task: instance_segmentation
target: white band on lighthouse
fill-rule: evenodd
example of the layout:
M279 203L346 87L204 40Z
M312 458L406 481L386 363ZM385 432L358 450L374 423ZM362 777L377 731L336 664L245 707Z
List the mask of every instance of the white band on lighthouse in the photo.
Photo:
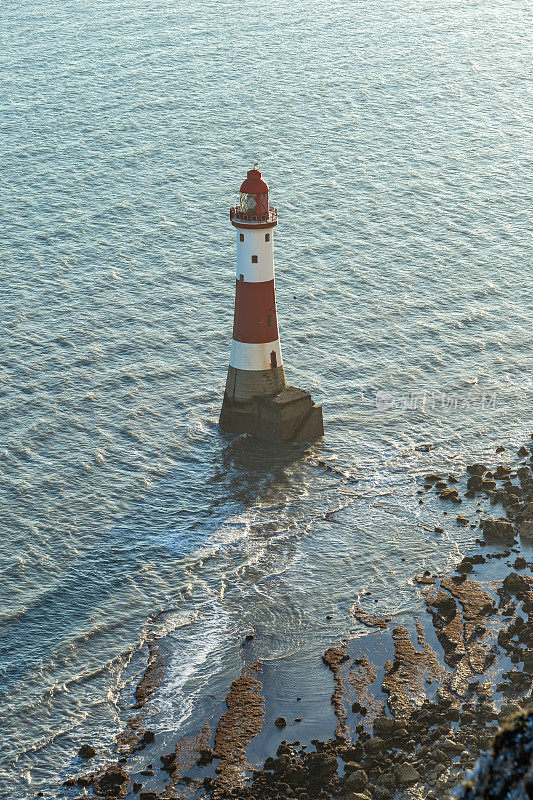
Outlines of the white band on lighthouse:
M272 280L274 276L273 243L273 228L268 230L263 229L257 230L249 229L245 230L237 229L237 249L236 272L237 280L242 280L246 282L264 282Z
M282 359L280 342L279 339L272 342L255 344L242 342L234 340L232 342L230 358L230 366L242 370L268 370L274 367L282 365Z

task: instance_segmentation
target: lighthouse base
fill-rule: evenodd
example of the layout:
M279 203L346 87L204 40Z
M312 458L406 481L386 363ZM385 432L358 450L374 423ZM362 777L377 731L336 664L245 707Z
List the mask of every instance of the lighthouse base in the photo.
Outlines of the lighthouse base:
M218 426L225 432L236 434L245 433L268 441L280 443L299 442L322 436L324 432L321 406L315 406L309 393L297 388L288 386L274 396L258 397L247 400L232 400L225 394Z

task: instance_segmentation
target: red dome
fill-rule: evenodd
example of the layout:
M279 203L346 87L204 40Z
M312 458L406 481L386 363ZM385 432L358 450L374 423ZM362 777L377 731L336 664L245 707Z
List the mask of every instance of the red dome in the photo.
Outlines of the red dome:
M268 185L262 180L260 171L255 168L247 172L247 177L242 184L240 188L240 193L251 194L263 194L269 191Z

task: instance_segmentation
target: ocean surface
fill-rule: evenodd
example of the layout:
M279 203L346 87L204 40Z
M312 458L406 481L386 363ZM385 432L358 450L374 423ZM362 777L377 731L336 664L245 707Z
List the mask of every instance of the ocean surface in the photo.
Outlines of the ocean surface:
M533 277L530 208L532 181L531 6L523 0L378 0L272 3L141 0L3 0L0 23L0 515L0 798L59 797L81 741L93 741L105 756L128 717L132 690L146 666L146 637L160 636L167 656L165 678L152 703L153 726L175 737L194 729L209 698L221 703L242 665L242 636L255 632L255 655L268 661L315 658L350 627L350 605L371 593L383 613L410 614L421 606L411 575L425 568L441 568L467 550L477 532L452 526L435 536L433 512L417 501L420 476L435 469L460 473L469 461L487 457L500 442L515 450L532 432ZM287 380L323 403L326 433L322 442L279 449L248 439L225 437L216 429L230 349L234 292L235 233L227 217L246 171L257 160L281 219L275 233L278 309Z

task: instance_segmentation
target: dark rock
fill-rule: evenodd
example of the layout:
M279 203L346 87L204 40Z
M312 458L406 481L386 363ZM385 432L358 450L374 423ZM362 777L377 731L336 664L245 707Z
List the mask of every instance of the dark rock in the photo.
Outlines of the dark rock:
M363 748L365 754L369 756L375 756L381 753L386 750L386 746L384 740L379 737L375 736L370 738L364 743Z
M275 720L275 726L279 728L285 727L287 725L287 721L285 717L281 716Z
M326 651L322 657L323 662L331 669L336 668L340 664L345 662L349 660L349 656L345 653L338 647L330 647Z
M214 751L209 748L203 748L199 750L200 757L196 763L200 766L205 766L211 764L214 757Z
M76 783L80 786L82 786L86 787L91 785L93 779L92 776L80 776L76 779Z
M336 757L323 752L319 753L309 754L309 774L316 777L329 777L337 773L338 763Z
M93 758L96 754L96 750L92 745L88 744L83 744L80 748L78 752L78 756L82 758L87 759Z
M344 781L344 786L348 791L357 792L362 792L368 784L368 775L361 769L356 769L348 774Z
M480 521L481 527L486 538L489 538L493 540L502 541L506 543L510 543L514 541L514 529L510 522L504 519L487 518Z
M354 772L358 770L362 770L362 766L357 762L347 761L349 762L345 763L344 768L345 773L349 773Z
M161 769L168 771L175 771L176 765L177 756L175 752L168 754L164 754L159 757L163 765Z
M344 762L357 762L361 759L362 755L362 748L358 745L346 748L340 751L340 756Z
M506 593L513 595L528 593L533 587L533 581L523 576L521 576L514 572L512 572L507 575L503 581L502 587Z
M419 575L415 576L414 580L419 584L424 585L432 585L436 583L436 578L433 576L423 574L425 575Z
M108 798L123 798L127 793L130 780L128 773L121 767L117 764L107 766L106 770L94 778L93 785L93 789L96 795Z
M479 476L484 474L487 470L486 466L480 463L476 463L466 467L466 471L471 475L477 475Z
M496 453L500 453L505 451L506 448L502 445L498 445L496 448Z
M442 490L439 495L441 500L449 501L455 503L460 503L462 502L458 494L457 490L448 488Z
M519 528L519 533L521 538L527 541L533 541L533 520L525 520L520 523Z
M466 526L469 522L469 520L465 517L460 515L458 517L457 515L457 520L458 525L462 526Z
M401 726L397 720L386 716L379 716L374 719L373 728L374 734L378 736L390 736L395 734Z
M467 481L467 489L471 491L480 491L482 488L482 484L483 482L481 476L476 475L471 477Z
M154 790L144 790L146 791L141 791L139 796L139 800L159 800L159 794Z
M507 495L504 489L498 489L496 490L492 490L488 492L490 503L493 505L500 503L501 504L505 504L507 500Z
M132 788L134 792L139 792L142 787L142 783L137 781L133 783Z
M446 618L452 618L456 612L456 604L454 598L443 592L439 592L436 598L431 602L431 606L437 609L440 615Z
M151 730L147 730L144 732L143 739L144 743L153 743L155 740L155 732Z
M513 562L513 567L516 569L523 569L526 567L527 563L525 558L521 557L517 557L514 563Z
M510 475L511 471L511 468L507 466L499 465L496 469L494 473L494 476L498 479L506 478Z
M424 480L429 484L433 484L441 480L441 476L440 476L436 474L430 474L425 476Z
M275 773L279 773L283 774L285 772L290 768L291 764L290 756L284 753L274 760L273 767Z
M411 764L406 763L402 764L396 768L395 773L396 780L399 785L406 785L420 780L420 776L418 772Z
M527 456L529 455L529 451L523 446L521 446L517 452L517 455L521 457Z

